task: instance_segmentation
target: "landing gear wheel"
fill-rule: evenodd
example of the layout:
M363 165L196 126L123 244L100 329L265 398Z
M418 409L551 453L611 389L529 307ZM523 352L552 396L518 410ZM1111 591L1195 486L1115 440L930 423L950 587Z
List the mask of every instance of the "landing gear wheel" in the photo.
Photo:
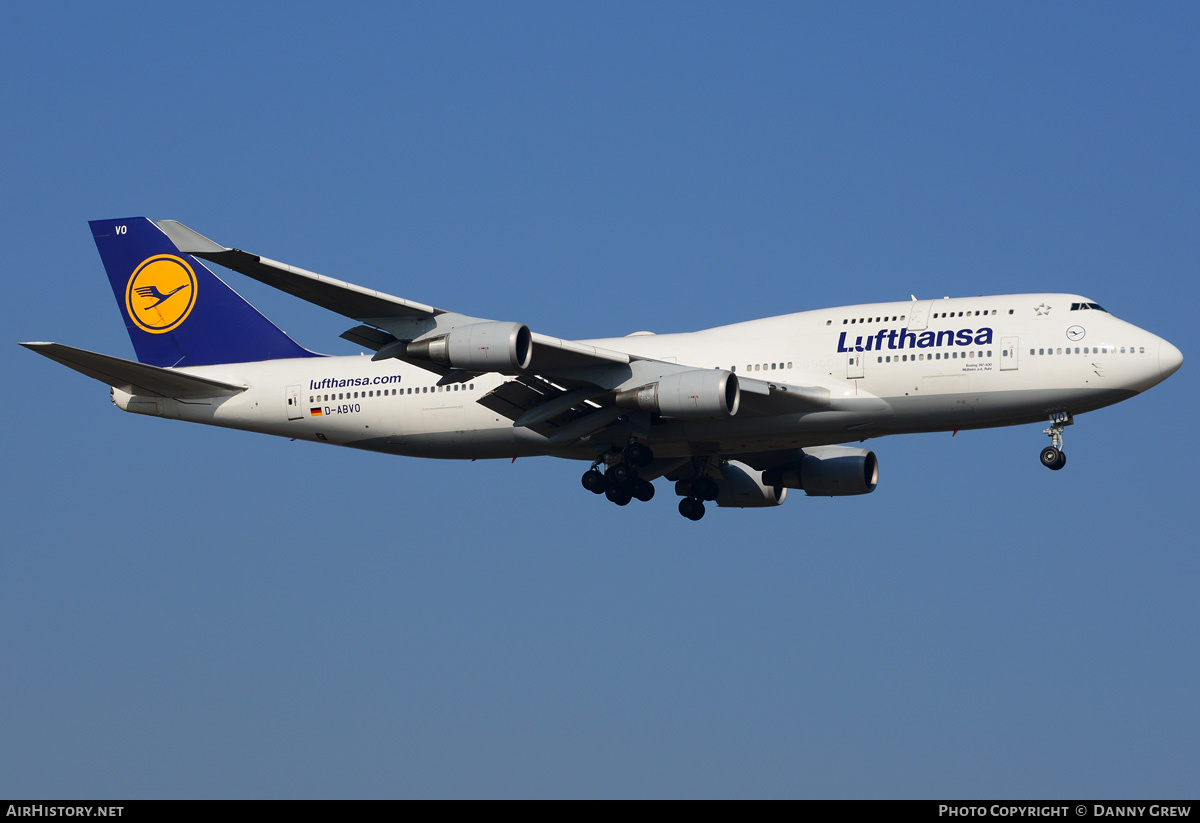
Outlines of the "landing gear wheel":
M703 517L705 512L705 508L702 501L693 497L684 497L679 504L679 511L681 515L690 520L697 521Z
M709 478L704 477L693 482L692 489L692 494L701 501L706 500L711 501L716 499L719 493L719 486L716 481Z
M618 484L624 483L629 480L636 478L636 471L633 467L626 463L617 463L609 467L605 475L611 483Z
M619 506L624 506L629 504L632 499L632 495L628 488L622 485L609 488L605 493L608 500Z
M1060 470L1066 465L1066 457L1064 453L1057 448L1051 446L1043 449L1040 455L1041 463L1048 468L1055 471Z
M650 448L638 442L634 442L626 446L623 453L624 459L630 465L636 467L642 467L648 465L653 459L653 454Z
M604 493L608 489L609 485L607 478L599 471L594 468L582 474L581 482L584 488L596 494Z
M635 498L642 502L649 502L653 497L655 492L655 488L651 482L643 479L638 479L635 484L632 493Z

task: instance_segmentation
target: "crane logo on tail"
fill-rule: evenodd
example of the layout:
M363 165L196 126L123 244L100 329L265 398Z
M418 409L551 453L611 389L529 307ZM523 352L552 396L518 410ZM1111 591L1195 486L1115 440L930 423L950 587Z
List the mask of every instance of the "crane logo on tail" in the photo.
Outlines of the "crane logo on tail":
M197 280L194 272L186 261L174 255L157 255L144 260L132 274L126 287L125 302L128 315L139 328L151 334L160 334L173 330L184 322L195 304Z

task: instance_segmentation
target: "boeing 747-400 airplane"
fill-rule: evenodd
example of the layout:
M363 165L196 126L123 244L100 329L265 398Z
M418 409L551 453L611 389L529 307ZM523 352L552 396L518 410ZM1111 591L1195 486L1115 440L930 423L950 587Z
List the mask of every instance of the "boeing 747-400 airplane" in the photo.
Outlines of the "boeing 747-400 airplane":
M50 343L21 344L110 386L114 404L126 411L407 456L468 459L545 455L591 462L581 484L620 506L653 498L657 477L674 481L681 515L699 521L706 501L733 507L779 506L790 488L823 497L873 492L878 479L877 456L869 450L836 444L895 434L1047 423L1051 444L1041 451L1041 464L1056 471L1066 463L1061 437L1076 415L1119 402L1154 386L1181 368L1182 355L1174 345L1111 314L1089 298L1071 294L1027 294L866 304L801 312L688 333L571 341L535 333L520 322L486 320L420 304L220 245L176 222L138 218L92 221L92 231L139 362ZM322 356L299 346L199 261L214 262L356 321L342 337L375 352L374 356Z

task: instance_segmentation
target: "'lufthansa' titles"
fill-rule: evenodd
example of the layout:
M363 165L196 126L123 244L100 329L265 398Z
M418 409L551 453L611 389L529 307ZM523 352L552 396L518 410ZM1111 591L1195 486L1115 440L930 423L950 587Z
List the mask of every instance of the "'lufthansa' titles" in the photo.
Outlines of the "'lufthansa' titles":
M880 330L874 334L857 336L852 344L848 342L848 333L844 331L840 334L837 349L838 353L889 350L922 349L951 346L963 347L989 345L993 343L993 332L991 328L984 327L976 330L970 329L914 332L901 329Z

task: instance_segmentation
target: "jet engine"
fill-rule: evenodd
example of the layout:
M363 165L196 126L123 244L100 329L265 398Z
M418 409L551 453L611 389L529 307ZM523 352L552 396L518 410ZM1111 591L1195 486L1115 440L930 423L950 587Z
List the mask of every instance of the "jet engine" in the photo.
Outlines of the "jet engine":
M763 472L763 483L801 489L809 496L844 496L870 493L875 489L878 479L878 460L872 451L841 446L809 447L799 461Z
M616 393L616 406L658 413L666 417L681 418L722 418L735 416L740 402L740 389L736 375L726 370L702 370L698 369L667 375L654 383Z
M752 508L777 506L784 502L788 490L780 485L765 485L762 479L762 474L750 467L736 461L727 461L721 467L721 476L718 495L714 501L718 507Z
M482 372L492 372L522 370L529 366L532 354L532 340L530 331L525 324L487 321L457 327L444 335L409 343L406 349L407 355L464 370Z

